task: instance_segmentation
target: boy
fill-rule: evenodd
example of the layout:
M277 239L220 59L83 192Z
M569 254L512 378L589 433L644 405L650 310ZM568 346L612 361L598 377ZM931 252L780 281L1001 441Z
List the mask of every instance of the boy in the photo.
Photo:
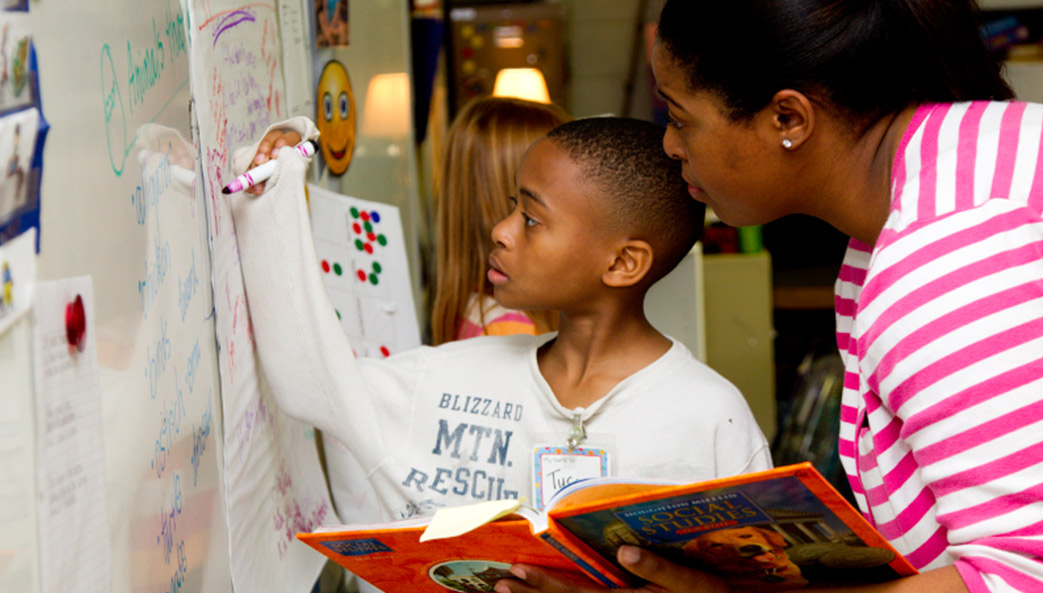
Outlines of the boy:
M767 444L738 390L695 358L682 344L656 331L643 315L643 300L649 287L682 260L698 237L704 206L692 200L674 162L662 152L663 129L648 122L618 118L591 118L563 124L530 147L518 172L513 212L494 229L490 276L498 300L507 308L560 311L560 330L555 334L482 337L404 352L385 359L355 359L325 294L311 241L306 206L300 195L307 163L293 151L279 152L280 168L263 197L233 196L233 213L258 352L278 404L287 413L336 437L352 451L378 494L387 518L400 518L482 500L533 496L537 503L566 482L600 474L691 481L766 469L771 465ZM587 450L594 467L573 471L569 456L552 454L571 446ZM314 127L299 117L297 133L314 138ZM268 135L255 162L263 161L274 143ZM300 140L294 133L274 146Z

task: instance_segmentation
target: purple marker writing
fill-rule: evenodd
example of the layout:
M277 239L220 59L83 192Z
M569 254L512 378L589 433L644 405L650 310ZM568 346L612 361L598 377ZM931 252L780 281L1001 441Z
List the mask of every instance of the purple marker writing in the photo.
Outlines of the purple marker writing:
M222 194L228 194L244 190L255 185L265 181L274 173L278 165L276 159L272 159L251 169L240 175L222 189ZM294 149L302 156L307 158L314 155L318 146L313 140L307 140L295 146Z

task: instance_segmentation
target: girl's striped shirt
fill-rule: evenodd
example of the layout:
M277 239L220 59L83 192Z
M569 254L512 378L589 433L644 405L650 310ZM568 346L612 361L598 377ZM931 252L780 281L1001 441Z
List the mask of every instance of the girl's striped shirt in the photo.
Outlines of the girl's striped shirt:
M472 297L468 305L466 318L460 320L457 326L457 340L481 336L500 336L518 334L536 335L538 332L534 321L523 312L505 309L492 297L487 295L480 295L476 293Z
M1007 591L1043 591L1043 223L1043 106L1012 101L922 105L916 112L900 144L893 167L891 214L874 247L852 239L836 285L837 339L846 366L839 451L862 511L912 564L924 570L954 563L972 593Z

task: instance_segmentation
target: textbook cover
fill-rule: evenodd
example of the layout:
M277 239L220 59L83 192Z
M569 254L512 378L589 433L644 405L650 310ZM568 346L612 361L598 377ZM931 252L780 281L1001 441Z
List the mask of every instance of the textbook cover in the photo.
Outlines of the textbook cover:
M377 525L327 527L317 532L298 534L298 538L382 590L490 592L498 579L511 577L508 570L512 563L529 563L571 573L575 577L608 586L639 586L641 582L615 562L617 547L626 544L643 547L674 561L717 574L738 590L776 591L885 581L917 572L808 462L771 470L691 484L667 484L619 478L597 478L572 484L559 491L542 514L515 503L504 517L487 520L471 516L438 540L423 536L428 527L446 532L439 515Z

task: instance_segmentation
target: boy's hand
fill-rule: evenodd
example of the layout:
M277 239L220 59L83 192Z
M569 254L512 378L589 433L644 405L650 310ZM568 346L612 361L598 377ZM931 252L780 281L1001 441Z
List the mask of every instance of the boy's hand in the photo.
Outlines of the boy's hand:
M510 568L517 579L502 579L496 585L496 593L604 593L609 590L615 593L731 593L731 588L721 579L713 575L678 565L645 550L632 546L621 546L617 554L617 559L622 566L634 574L650 582L639 589L610 589L578 584L551 571L534 566L517 564Z
M298 144L302 141L302 137L298 132L281 130L276 129L267 133L261 141L249 168L255 167L277 156L279 150L286 146L294 146ZM266 183L263 182L244 190L248 193L255 195L260 195L264 190Z

